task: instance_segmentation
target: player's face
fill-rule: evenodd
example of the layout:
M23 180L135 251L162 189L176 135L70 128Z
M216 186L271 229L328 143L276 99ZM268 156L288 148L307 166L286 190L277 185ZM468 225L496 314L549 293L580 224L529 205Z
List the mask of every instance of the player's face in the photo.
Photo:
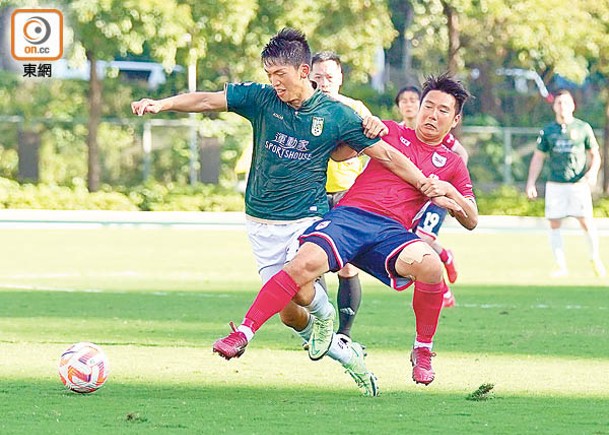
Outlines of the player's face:
M301 65L297 68L292 65L273 65L264 65L265 71L270 82L276 92L278 97L283 101L287 103L297 100L301 97L305 81L308 83L309 66L304 64Z
M329 61L318 62L312 65L310 79L317 83L319 89L326 94L333 96L338 95L342 82L343 78L341 69L337 63L332 60L327 60Z
M456 126L460 119L460 115L456 115L456 100L452 95L436 90L432 90L426 95L421 104L416 120L416 132L418 137L425 142L432 145L436 145L442 142L443 138Z
M403 121L411 120L415 119L420 105L419 96L417 93L409 91L404 91L400 96L398 100L398 108L400 112Z
M566 94L561 94L554 99L553 105L553 109L557 116L561 120L570 119L573 115L575 108L575 104L573 99L570 95Z

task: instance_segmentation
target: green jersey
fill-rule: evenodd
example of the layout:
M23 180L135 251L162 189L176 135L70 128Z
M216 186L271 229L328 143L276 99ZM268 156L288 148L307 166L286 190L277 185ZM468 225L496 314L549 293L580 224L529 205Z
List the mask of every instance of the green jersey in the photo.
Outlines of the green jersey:
M587 151L598 148L598 144L591 127L588 123L578 119L574 119L572 123L560 125L556 121L546 127L541 131L537 141L537 149L548 155L550 173L547 181L565 183L574 183L578 181L585 175L587 168Z
M369 139L363 134L362 118L348 107L317 90L298 110L279 100L272 86L253 83L227 84L226 95L228 110L243 116L252 123L254 143L252 161L245 194L246 214L256 218L279 221L288 221L322 215L328 211L328 203L325 190L328 161L337 144L343 142L360 152L380 139Z

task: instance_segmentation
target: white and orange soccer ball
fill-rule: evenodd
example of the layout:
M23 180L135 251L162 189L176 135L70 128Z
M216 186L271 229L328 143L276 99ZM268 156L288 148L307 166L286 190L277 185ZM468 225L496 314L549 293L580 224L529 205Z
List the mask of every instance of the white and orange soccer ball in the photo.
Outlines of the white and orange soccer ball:
M71 346L62 353L59 364L59 375L64 385L69 389L78 393L91 393L102 387L108 378L109 370L109 366L107 357L100 347L90 342L80 342Z

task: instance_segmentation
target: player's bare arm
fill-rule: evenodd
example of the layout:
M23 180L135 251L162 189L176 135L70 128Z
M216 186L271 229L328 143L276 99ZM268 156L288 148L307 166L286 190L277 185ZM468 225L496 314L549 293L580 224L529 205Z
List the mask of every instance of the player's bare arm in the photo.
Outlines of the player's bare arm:
M406 156L384 141L380 141L364 150L363 153L371 158L376 160L386 168L395 174L403 180L419 189L423 182L427 179L417 166Z
M169 111L192 113L207 112L218 112L227 110L227 103L224 91L217 92L194 92L177 95L160 100L156 100L145 98L139 101L130 103L134 115L141 116L148 113L153 114Z
M526 194L529 199L533 199L537 198L537 192L535 184L539 175L541 172L545 158L545 154L541 151L535 150L530 163L528 178L526 186Z
M462 212L455 212L449 209L460 224L469 230L473 230L477 226L478 220L478 212L476 204L474 200L469 198L465 198L451 183L440 180L435 177L429 177L421 186L420 191L430 197L444 196L454 201L462 208Z
M601 159L598 147L587 151L587 157L590 164L585 176L588 183L592 188L596 186L597 180L598 172L600 168Z

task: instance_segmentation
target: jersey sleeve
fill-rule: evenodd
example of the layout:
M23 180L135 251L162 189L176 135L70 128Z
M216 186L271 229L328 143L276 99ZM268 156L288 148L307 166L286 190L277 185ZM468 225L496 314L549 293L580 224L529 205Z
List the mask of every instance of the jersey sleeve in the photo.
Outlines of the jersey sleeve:
M254 83L230 83L225 86L225 89L228 111L236 113L250 120L254 117L260 107L265 85Z
M538 138L537 139L537 150L547 153L550 149L548 141L544 130L542 129L539 134Z
M460 157L456 161L456 168L454 172L453 177L449 180L458 191L466 198L470 198L475 199L474 193L470 175L468 170L465 164Z
M365 136L362 123L362 118L352 109L345 106L343 111L342 120L339 130L339 141L346 144L355 150L360 153L367 148L379 142L380 138L376 138L370 139Z
M599 147L598 143L594 134L592 127L588 124L586 124L585 127L586 134L585 145L585 149L588 150L598 149Z
M399 124L394 121L390 120L383 120L383 122L388 129L388 133L384 136L380 138L390 145L396 147L392 144L399 143L400 130L399 129Z

